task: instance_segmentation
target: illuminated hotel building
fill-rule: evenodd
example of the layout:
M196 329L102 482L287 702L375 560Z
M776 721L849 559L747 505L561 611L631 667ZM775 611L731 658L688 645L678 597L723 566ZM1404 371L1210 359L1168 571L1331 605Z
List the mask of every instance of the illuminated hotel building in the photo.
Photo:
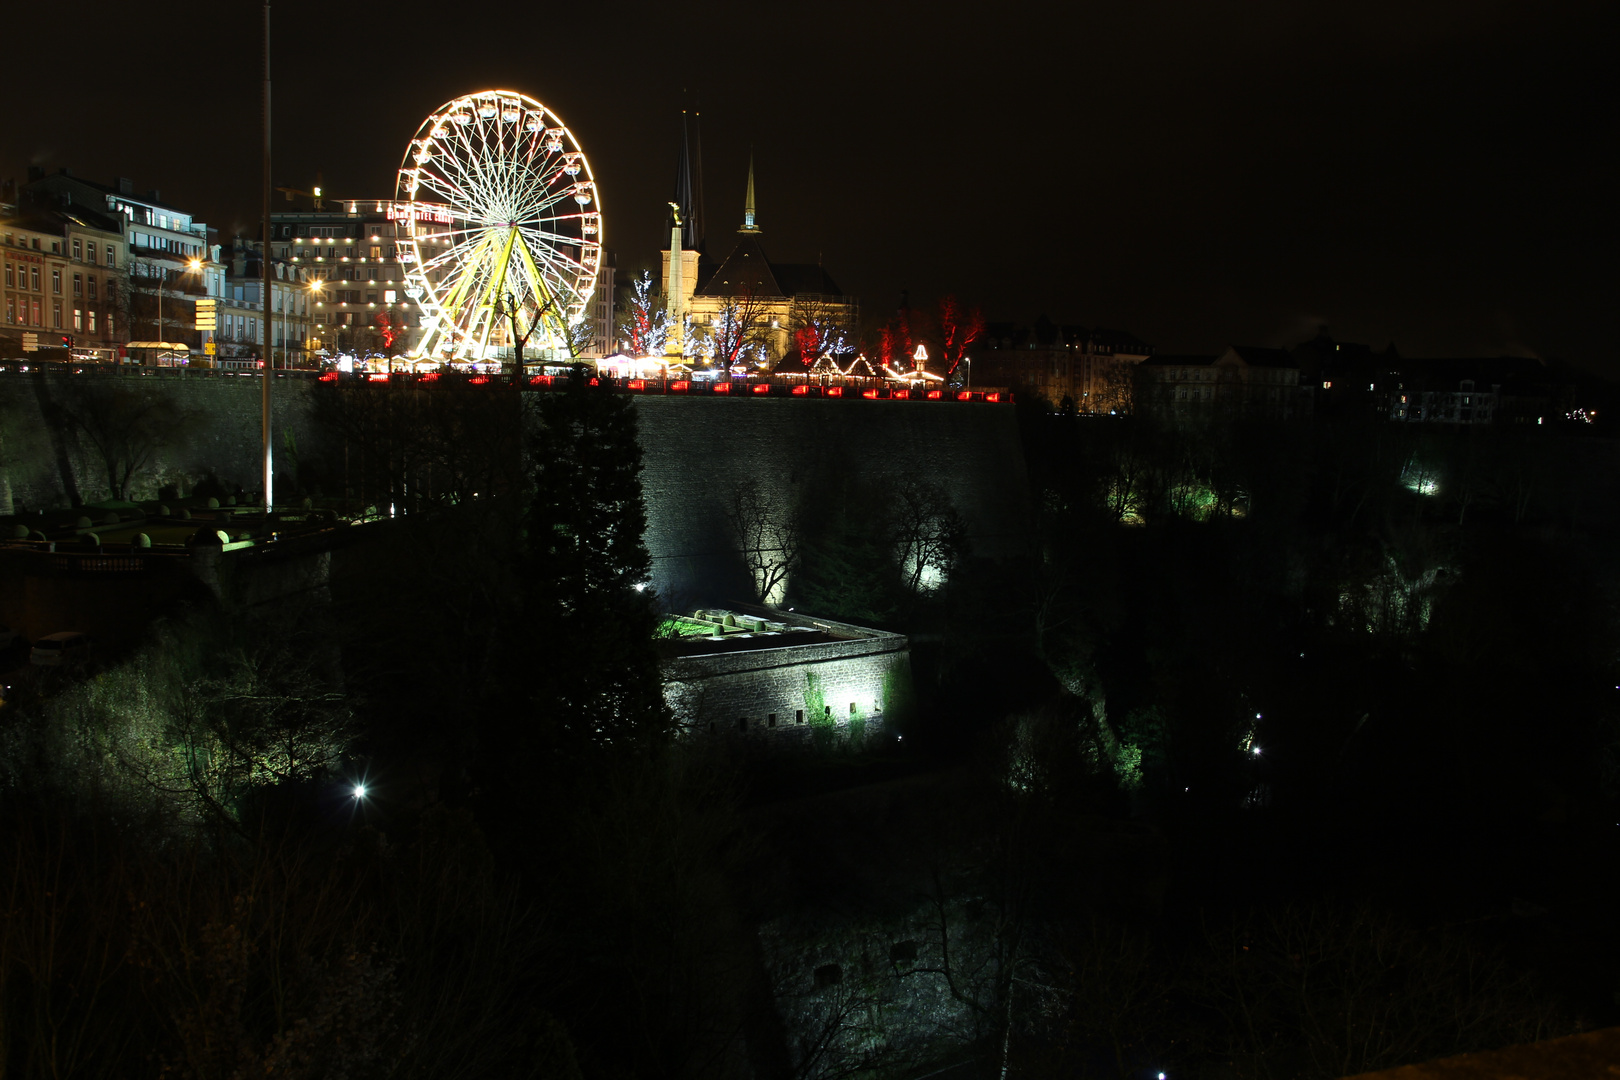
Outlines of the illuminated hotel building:
M295 208L272 213L272 259L291 268L293 279L303 282L306 301L314 306L307 347L314 356L348 353L405 354L414 340L420 311L405 293L405 275L396 241L397 222L390 216L392 200L329 199L284 188L287 199ZM383 326L401 329L392 346L385 350ZM318 280L321 286L312 290L308 285Z

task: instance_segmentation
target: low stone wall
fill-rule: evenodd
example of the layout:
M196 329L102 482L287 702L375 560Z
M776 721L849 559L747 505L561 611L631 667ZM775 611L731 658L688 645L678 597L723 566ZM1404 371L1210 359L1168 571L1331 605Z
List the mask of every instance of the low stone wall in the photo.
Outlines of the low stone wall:
M897 696L910 687L909 641L900 635L815 620L814 625L842 635L838 640L772 646L764 636L758 649L673 657L664 663L665 696L679 723L693 736L723 738L751 749L774 753L799 751L887 735Z

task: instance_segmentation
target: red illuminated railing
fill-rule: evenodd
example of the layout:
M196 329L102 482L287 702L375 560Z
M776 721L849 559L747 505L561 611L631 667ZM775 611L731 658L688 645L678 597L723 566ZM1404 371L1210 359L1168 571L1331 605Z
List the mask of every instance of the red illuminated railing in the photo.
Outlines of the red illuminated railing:
M1013 401L1013 395L1005 389L931 389L882 380L856 379L837 384L791 378L741 378L712 380L641 378L614 379L607 376L592 376L587 380L590 387L605 385L618 392L642 395L726 396L816 398L904 401L934 401L1000 403ZM348 375L328 371L317 376L320 382L355 384L409 382L455 386L512 386L548 390L562 389L570 383L567 375L536 374L520 381L497 375L430 371L419 374L373 372Z

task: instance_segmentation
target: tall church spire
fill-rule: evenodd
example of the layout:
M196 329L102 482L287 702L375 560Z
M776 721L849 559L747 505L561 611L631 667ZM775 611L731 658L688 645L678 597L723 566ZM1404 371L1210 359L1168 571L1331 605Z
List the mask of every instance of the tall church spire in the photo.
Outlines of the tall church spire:
M695 246L693 232L693 201L692 178L687 119L687 111L682 109L682 136L679 150L673 195L671 201L670 228L680 227L681 250L693 250Z
M694 248L700 252L705 251L706 235L706 218L704 200L703 171L703 158L701 142L701 100L694 96L692 172L694 188L692 212L689 216L692 222L691 236Z
M749 166L745 204L744 225L740 232L751 233L760 231L756 224L754 165L752 152L750 152Z

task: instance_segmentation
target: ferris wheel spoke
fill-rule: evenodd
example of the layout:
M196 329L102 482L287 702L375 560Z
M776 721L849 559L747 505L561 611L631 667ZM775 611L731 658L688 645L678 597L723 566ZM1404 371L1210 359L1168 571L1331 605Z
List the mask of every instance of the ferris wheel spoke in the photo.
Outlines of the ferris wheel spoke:
M427 188L433 193L438 195L451 205L465 204L468 200L466 192L458 185L436 174L426 172L418 174L419 186Z
M575 275L561 270L571 270L567 259L559 254L553 246L536 240L525 234L522 255L533 268L533 272L546 282L546 292L573 291L572 280Z
M576 272L584 270L583 260L567 249L574 248L593 248L597 245L582 241L577 237L546 232L538 229L524 227L522 231L532 247L544 250L548 258L559 267L567 267Z

